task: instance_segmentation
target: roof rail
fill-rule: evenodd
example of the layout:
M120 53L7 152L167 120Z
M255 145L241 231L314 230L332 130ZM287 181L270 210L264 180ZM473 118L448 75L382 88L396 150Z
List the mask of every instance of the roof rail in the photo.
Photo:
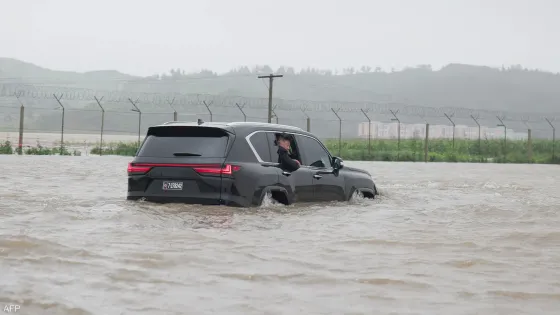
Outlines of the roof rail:
M208 125L225 125L234 127L235 126L256 126L278 128L297 131L306 131L299 127L288 125L270 123L258 122L209 122ZM198 120L194 121L171 121L165 122L159 125L187 124L192 125L202 125L208 123L199 118Z
M167 125L179 123L196 123L193 121L168 121L170 122L166 122L161 125Z
M294 126L289 125L277 124L273 123L255 122L229 122L228 125L235 126L235 125L239 126L244 125L266 126L273 127L289 129L293 130L304 131L302 128Z

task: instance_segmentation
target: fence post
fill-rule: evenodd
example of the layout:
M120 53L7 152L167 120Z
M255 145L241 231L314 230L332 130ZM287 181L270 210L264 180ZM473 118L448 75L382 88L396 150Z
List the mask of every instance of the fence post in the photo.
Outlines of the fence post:
M141 125L141 119L142 113L136 104L138 103L139 99L136 100L136 102L133 102L129 97L128 99L129 101L134 107L135 108L130 110L133 111L138 112L139 116L138 127L138 140L137 149L141 148L140 147L140 143Z
M552 163L555 163L555 131L555 127L548 118L545 118L545 119L551 127L552 129Z
M20 99L21 92L17 94L15 94L15 96L20 104L20 108L19 127L19 135L18 146L17 151L19 155L23 155L23 138L24 122L24 118L25 108L21 100Z
M528 144L527 142L528 148L528 157L529 163L532 163L533 159L533 155L532 138L532 130L530 129L528 129Z
M451 114L450 116L445 113L444 114L447 118L452 124L453 125L452 140L452 148L455 149L455 126L456 126L454 122L451 118L452 116L453 118L454 114Z
M527 129L527 148L526 146L527 151L527 155L528 163L532 163L533 154L532 141L532 130L529 124L528 125L528 120L523 120L523 122Z
M363 109L360 109L361 111L367 119L368 121L368 153L370 156L369 158L371 158L371 121L370 117L367 114Z
M177 121L177 112L173 105L173 104L175 100L175 96L171 101L170 103L168 100L166 100L169 105L173 110L174 111L173 113L173 117L174 121Z
M237 104L239 103L235 103L235 104L241 112L243 114L244 118L244 122L248 121L247 120L247 117L244 111L243 110L243 109L245 105L245 103L242 105Z
M507 162L507 127L503 122L504 117L500 118L501 117L496 116L497 118L500 122L501 123L496 126L501 127L505 128L504 129L504 162Z
M278 105L274 105L272 109L271 107L271 113L273 114L272 117L275 117L276 123L277 125L279 122L279 118L275 111L275 110L277 106Z
M101 157L103 150L103 141L104 123L104 115L105 111L101 104L101 100L102 101L104 97L101 97L101 99L98 99L95 95L94 98L101 109L102 113L101 118L100 140L100 150L99 154Z
M428 150L429 136L429 123L426 123L425 137L424 152L424 158L425 162L428 162L428 154L429 148Z
M213 114L211 110L210 109L210 105L212 105L213 102L211 100L210 104L208 104L204 101L203 102L203 103L206 107L210 115L210 120L212 123L213 119Z
M397 121L398 123L398 132L397 130L398 136L398 140L397 147L398 145L397 152L397 161L400 160L400 144L401 132L400 121L397 115L399 111L400 110L392 111L394 110L390 110L390 111L395 118L390 120L393 121Z
M306 108L303 107L299 109L303 112L302 113L306 116L306 128L307 132L311 132L311 121L309 115L306 114Z
M336 111L332 108L331 107L332 112L336 115L339 120L339 141L338 152L338 156L341 157L341 149L342 143L341 145L342 133L342 120L338 113L340 110L340 108L337 110Z
M63 155L64 141L64 123L65 113L65 109L61 102L61 101L63 94L60 95L60 97L57 97L54 93L53 96L61 107L62 109L62 113L61 132L61 138L60 151L60 155Z
M476 118L472 115L470 115L473 120L474 120L478 127L478 150L480 161L481 163L482 161L481 142L481 127L478 121L478 114Z

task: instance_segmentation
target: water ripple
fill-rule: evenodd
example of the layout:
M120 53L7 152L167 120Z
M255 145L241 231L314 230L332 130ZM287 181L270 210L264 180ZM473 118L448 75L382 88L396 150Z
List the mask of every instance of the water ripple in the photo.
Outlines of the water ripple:
M560 301L560 210L560 169L551 166L435 163L386 163L346 162L351 166L367 169L376 179L381 195L376 201L355 198L348 202L283 206L269 200L263 206L252 209L182 205L163 205L125 201L127 158L105 157L2 156L3 173L0 185L0 305L19 304L23 314L239 314L373 314L420 314L557 314Z

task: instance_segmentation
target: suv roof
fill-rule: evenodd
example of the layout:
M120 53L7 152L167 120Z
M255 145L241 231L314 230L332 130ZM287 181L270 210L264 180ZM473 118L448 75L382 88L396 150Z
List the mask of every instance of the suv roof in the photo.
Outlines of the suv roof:
M267 123L253 122L206 122L200 121L200 123L195 121L170 121L153 127L168 126L190 126L211 127L227 129L232 130L239 129L243 129L246 131L265 128L271 130L277 129L285 131L296 131L302 133L308 133L301 128L287 125Z

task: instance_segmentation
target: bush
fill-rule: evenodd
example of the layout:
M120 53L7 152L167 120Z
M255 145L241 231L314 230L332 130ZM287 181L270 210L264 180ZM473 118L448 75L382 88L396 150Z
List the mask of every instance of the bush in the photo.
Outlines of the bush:
M39 143L37 146L38 147L31 147L24 150L26 151L24 151L26 155L53 155L53 151L51 149L42 147Z
M101 151L101 148L98 146L93 148L90 152L90 154L95 155L100 155L101 152L103 155L110 155L131 156L135 156L137 149L137 143L130 143L120 142L118 143L111 143L105 148Z
M63 146L62 149L62 153L60 147L50 148L43 147L39 142L36 147L30 147L24 150L25 155L57 155L72 156L70 155L76 156L80 156L81 154L79 151L75 150L71 153L72 152L69 152L67 148Z
M13 154L14 152L10 141L6 141L1 145L0 146L0 154L7 154L5 155Z

